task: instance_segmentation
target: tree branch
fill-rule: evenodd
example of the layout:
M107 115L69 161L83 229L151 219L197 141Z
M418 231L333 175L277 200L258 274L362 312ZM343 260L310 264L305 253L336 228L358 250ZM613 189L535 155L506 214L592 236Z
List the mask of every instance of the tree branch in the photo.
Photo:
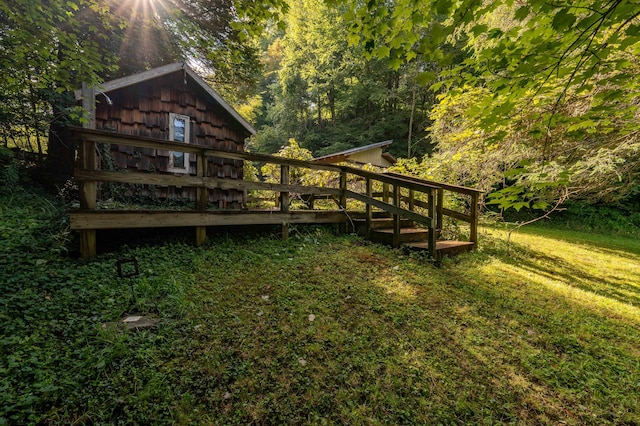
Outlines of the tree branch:
M519 230L523 226L531 224L548 217L555 211L560 211L565 210L559 208L569 197L569 196L574 193L570 193L567 187L563 188L563 192L553 208L548 211L544 214L538 217L518 224L508 232L507 244L510 242L511 234L515 231Z

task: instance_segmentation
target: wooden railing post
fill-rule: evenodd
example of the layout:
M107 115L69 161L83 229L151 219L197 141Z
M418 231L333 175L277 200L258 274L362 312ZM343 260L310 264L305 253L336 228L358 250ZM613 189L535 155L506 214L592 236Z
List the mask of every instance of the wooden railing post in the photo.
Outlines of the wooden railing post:
M387 183L383 183L383 202L388 203L389 201L389 184Z
M79 186L80 194L80 207L83 209L95 210L97 203L97 185L96 181L82 181ZM95 170L97 165L96 152L96 146L95 142L88 140L81 140L80 145L79 156L81 168L87 170ZM81 256L84 258L91 258L96 256L96 229L88 229L80 231Z
M408 205L408 209L411 211L414 211L415 207L415 192L413 189L409 189Z
M83 128L88 129L95 129L95 88L82 82L82 104L83 108L87 114L87 119L83 124ZM80 143L79 157L81 167L86 170L95 170L97 166L96 150L96 146L95 142L82 139ZM95 209L97 202L97 185L96 181L85 181L80 184L80 207L83 209ZM81 256L84 258L96 257L96 229L90 229L88 230L82 230L80 234L81 243Z
M439 260L436 251L436 232L435 225L436 221L435 217L436 213L436 195L433 193L438 190L433 189L428 192L428 214L430 218L429 224L428 243L428 249L429 253L434 259Z
M368 240L371 236L371 232L372 220L373 216L371 203L366 203L366 237ZM364 179L366 179L366 196L372 199L372 180L368 177Z
M280 211L284 213L289 213L289 206L290 196L289 191L282 191L280 194ZM290 182L290 170L288 165L283 164L281 167L281 184L288 185ZM282 224L282 239L287 240L289 236L289 224L286 220Z
M471 196L471 210L470 214L471 218L470 227L470 242L474 243L472 249L476 249L478 244L477 230L478 226L479 212L479 194L474 192Z
M347 204L347 197L346 193L347 187L347 173L344 169L340 173L340 194L339 203L340 209L346 212ZM339 224L339 233L346 233L347 225L346 221Z
M400 246L401 225L400 216L397 214L393 214L393 236L392 245L395 249ZM400 208L400 186L396 183L393 187L393 205Z
M208 192L206 187L203 186L196 189L196 210L203 212L207 210ZM206 156L204 150L197 154L196 175L201 178L206 177L207 169ZM196 246L200 246L206 241L206 226L198 226L196 229ZM204 185L204 178L203 180L203 185Z
M437 235L435 237L440 238L443 227L443 221L444 213L443 215L444 193L444 189L440 187L437 191L436 214L436 229Z

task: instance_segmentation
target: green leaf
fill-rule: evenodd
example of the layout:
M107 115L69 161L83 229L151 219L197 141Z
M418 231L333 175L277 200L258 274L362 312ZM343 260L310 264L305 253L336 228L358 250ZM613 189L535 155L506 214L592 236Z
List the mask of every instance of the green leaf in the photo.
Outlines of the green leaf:
M394 58L390 60L389 63L390 68L397 71L402 65L403 64L403 60L399 58Z
M513 168L515 169L511 169L504 172L504 176L507 177L512 177L523 174L526 172L526 169L522 168Z
M389 46L384 45L377 47L375 54L379 59L388 58L390 55L390 50Z
M448 14L448 13L452 6L452 1L450 0L437 0L436 3L436 11L438 14L442 14L444 15Z
M571 132L582 129L592 129L597 127L598 123L592 120L584 120L569 126L567 129L568 132Z
M627 36L635 37L640 35L640 24L637 24L633 25L629 25L626 30L625 33Z
M422 72L417 75L416 80L421 86L425 86L436 79L436 74L433 72Z
M438 81L429 87L429 89L433 92L437 92L440 90L444 83L444 81Z
M554 17L552 24L553 28L560 31L565 30L573 26L576 20L576 17L566 9L561 9Z
M501 37L504 33L502 30L496 28L492 28L488 33L488 37L491 39L496 39Z
M517 10L515 14L515 18L520 21L522 21L529 16L530 12L530 10L529 6L522 6Z
M520 201L521 202L516 202L512 204L508 207L506 208L513 208L517 211L519 212L523 207L528 207L529 205L529 203L528 202Z
M535 203L532 206L533 209L545 210L546 209L550 206L550 204L544 201L539 201Z
M361 38L359 34L351 33L349 33L347 37L347 38L349 45L356 45L360 42L360 38Z
M479 25L475 25L471 30L471 31L475 37L476 35L476 37L487 32L488 28L489 27L485 24L481 24Z

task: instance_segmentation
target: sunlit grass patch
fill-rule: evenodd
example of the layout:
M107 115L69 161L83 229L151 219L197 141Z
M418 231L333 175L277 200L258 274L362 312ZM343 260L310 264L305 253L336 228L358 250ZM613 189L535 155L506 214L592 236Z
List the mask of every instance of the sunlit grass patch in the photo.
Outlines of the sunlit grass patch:
M512 276L511 281L530 282L544 287L559 297L566 298L585 307L600 311L605 310L609 316L623 316L636 324L640 323L640 253L633 254L637 242L631 239L617 238L608 240L609 246L615 245L619 249L599 249L596 241L601 240L600 236L584 235L582 239L571 238L567 241L558 236L546 237L550 233L542 231L542 235L529 232L516 234L513 238L515 246L511 248L512 256L507 260L503 260L497 264L484 265L485 272L500 270ZM505 234L498 231L491 231L496 238L504 238Z

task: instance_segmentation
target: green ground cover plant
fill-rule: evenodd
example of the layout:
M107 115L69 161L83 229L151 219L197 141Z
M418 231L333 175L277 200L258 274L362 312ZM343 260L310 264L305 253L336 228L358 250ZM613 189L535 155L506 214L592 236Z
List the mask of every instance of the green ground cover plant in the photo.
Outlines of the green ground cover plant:
M268 234L256 236L213 234L202 249L181 238L127 246L85 262L68 256L70 238L60 206L45 196L23 191L0 195L0 424L594 424L640 424L640 244L634 238L536 227L523 228L506 243L506 231L493 227L483 228L479 251L443 261L439 269L423 257L371 244L353 236L335 236L328 229L298 227L287 242ZM131 332L121 325L122 317L138 312L159 321L156 327ZM141 275L130 280L117 278L115 261L130 257L138 259Z

